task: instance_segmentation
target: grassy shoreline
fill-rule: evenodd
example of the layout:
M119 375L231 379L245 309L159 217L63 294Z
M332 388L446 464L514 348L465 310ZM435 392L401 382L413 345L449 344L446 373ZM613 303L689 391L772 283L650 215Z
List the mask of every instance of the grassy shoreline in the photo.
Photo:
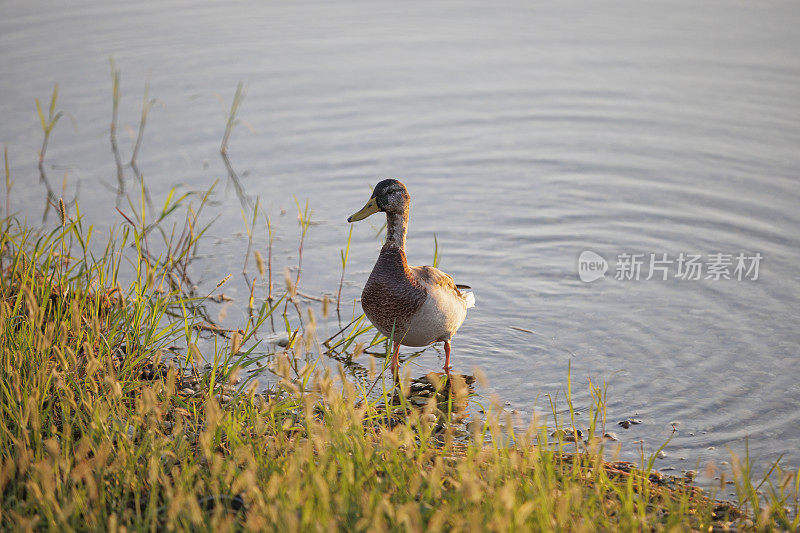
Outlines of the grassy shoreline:
M459 412L472 399L465 383L424 392L406 376L398 390L381 378L367 349L380 350L384 343L359 316L330 340L317 339L315 314L297 299L297 280L287 274L285 293L273 295L270 263L269 296L260 301L251 290L250 316L238 331L215 327L204 306L208 299L186 291L187 266L203 230L162 236L166 247L156 256L146 238L157 229L132 214L98 258L91 255L91 230L59 200L61 225L43 235L4 219L0 251L1 395L0 526L4 530L233 530L237 529L382 531L389 530L632 530L797 529L798 475L785 474L762 496L749 478L748 461L735 465L739 504L718 502L682 481L651 472L652 460L641 465L607 461L604 437L604 391L594 387L587 439L575 439L574 416L558 429L535 422L521 432L501 408L487 405L485 417L462 424ZM288 342L264 361L258 354L269 323L284 326ZM265 365L277 383L260 395L249 371ZM344 370L361 356L370 358L368 376L361 381ZM159 222L181 205L181 199L166 204ZM338 369L316 364L325 356L339 361ZM215 352L201 354L198 345L202 335ZM197 227L197 210L189 210L186 227ZM266 269L260 253L255 258L262 278ZM126 269L132 282L124 288L119 280ZM214 361L210 371L200 371L203 360Z

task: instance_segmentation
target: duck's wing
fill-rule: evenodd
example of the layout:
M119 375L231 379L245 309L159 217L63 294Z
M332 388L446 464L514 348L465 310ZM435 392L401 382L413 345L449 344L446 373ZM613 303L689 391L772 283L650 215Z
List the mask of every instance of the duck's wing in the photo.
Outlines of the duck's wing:
M467 308L475 306L475 298L473 293L467 285L457 285L451 276L434 267L426 265L427 266L415 266L409 267L411 272L412 277L429 291L432 289L439 289L452 294L455 297L464 300Z

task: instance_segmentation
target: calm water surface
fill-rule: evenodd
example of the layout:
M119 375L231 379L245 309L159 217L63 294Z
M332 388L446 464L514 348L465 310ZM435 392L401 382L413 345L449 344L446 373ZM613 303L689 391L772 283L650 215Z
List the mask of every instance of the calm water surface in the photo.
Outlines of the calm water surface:
M640 439L651 453L681 424L657 466L678 471L728 459L727 446L741 453L748 435L751 455L760 468L783 453L786 466L800 466L800 368L798 364L800 273L800 7L792 2L544 3L278 3L236 2L36 3L2 1L0 9L0 141L8 146L14 184L12 209L40 222L44 195L36 166L41 137L33 98L48 99L54 83L60 84L59 108L71 114L56 126L45 168L57 188L64 179L68 197L79 183L82 212L101 229L119 221L115 207L116 172L108 141L111 106L109 55L121 69L120 142L123 158L129 158L146 78L158 103L151 112L139 162L158 205L171 187L203 189L227 175L218 153L227 107L240 80L248 89L231 143L231 158L249 195L258 197L277 225L276 264L297 264L294 194L314 210L304 257L302 291L319 294L338 287L339 250L347 238L346 216L362 206L379 177L401 177L413 197L408 253L411 263L431 263L436 233L442 268L475 289L478 303L454 341L454 364L459 371L482 367L496 393L525 419L547 407L545 394L563 394L569 363L579 406L588 404L587 380L609 382L609 421L638 417L642 423L627 430L615 427L627 457L637 456ZM681 280L672 264L669 280L614 280L619 254L653 253L675 259L681 253L762 254L758 280ZM193 274L206 287L241 269L246 240L238 199L220 185L211 237ZM379 249L377 218L356 225L344 292L348 302L357 297ZM584 284L577 277L577 257L588 249L611 261L606 279ZM241 324L246 290L235 282L225 292L238 298L226 321ZM441 366L442 356L431 348L413 363L415 374Z

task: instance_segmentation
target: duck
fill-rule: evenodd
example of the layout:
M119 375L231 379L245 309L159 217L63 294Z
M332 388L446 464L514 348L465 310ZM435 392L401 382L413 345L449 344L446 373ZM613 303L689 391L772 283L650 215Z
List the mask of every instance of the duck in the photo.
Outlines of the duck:
M420 347L443 341L445 356L444 371L449 377L452 338L465 320L468 309L475 306L475 298L470 286L456 284L451 276L432 266L409 266L405 250L410 211L410 196L405 184L395 179L386 179L379 182L374 188L371 196L363 208L347 218L350 223L362 220L376 213L383 212L386 216L386 237L376 262L362 291L361 304L366 316L378 331L393 342L391 365L392 373L397 378L399 371L399 346Z

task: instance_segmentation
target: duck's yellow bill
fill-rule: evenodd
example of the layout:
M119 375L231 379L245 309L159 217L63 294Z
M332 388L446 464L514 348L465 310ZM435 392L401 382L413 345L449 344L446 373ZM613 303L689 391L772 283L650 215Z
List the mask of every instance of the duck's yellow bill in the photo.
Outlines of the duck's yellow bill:
M375 198L371 198L362 209L347 218L348 222L353 222L361 220L379 211L379 207L378 206Z

